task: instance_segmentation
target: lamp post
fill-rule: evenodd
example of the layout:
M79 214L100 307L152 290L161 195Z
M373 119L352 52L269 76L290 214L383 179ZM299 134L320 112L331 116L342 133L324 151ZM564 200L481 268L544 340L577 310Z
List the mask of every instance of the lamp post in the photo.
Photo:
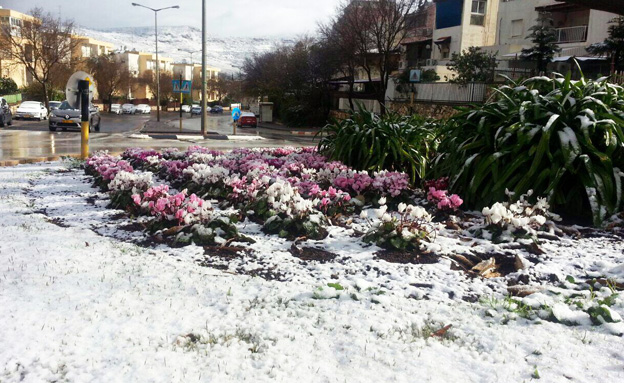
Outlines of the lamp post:
M193 54L200 52L202 51L200 50L191 51L180 49L177 50L188 53L190 56L190 64L193 64Z
M157 121L160 122L160 69L158 53L158 43L157 20L157 16L158 12L163 10L170 9L177 9L181 8L177 5L156 9L149 7L137 3L133 3L131 5L145 8L150 10L154 12L155 20L155 32L156 54L156 70L157 90L156 94L157 102Z
M207 135L206 134L206 110L207 106L206 97L206 87L207 83L206 76L206 0L202 0L202 62L201 76L202 84L202 98L201 111L202 109L201 118L201 131L203 136Z

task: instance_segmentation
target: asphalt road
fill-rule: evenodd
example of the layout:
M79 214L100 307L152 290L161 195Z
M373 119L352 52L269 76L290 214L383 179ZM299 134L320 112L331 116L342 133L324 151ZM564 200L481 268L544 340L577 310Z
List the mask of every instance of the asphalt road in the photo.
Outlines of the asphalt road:
M151 114L137 115L118 115L106 113L102 113L101 116L100 133L122 133L129 132L140 129L146 121L150 120L150 118L155 118L155 113ZM9 130L30 131L42 131L49 132L47 119L42 121L36 120L13 120L13 125L2 128L2 130L11 131ZM72 134L81 130L77 127L76 129L71 129L66 132L68 134ZM58 132L64 133L59 128ZM91 134L99 134L95 132Z
M120 115L102 114L101 132L91 132L89 141L90 151L105 150L117 153L131 147L140 147L157 149L171 147L186 148L191 145L200 145L220 150L229 150L241 147L277 147L314 145L314 141L295 136L287 132L262 131L254 129L239 129L236 136L231 135L231 117L226 115L209 117L209 130L229 135L229 139L218 138L214 139L195 136L178 139L164 136L152 137L137 132L147 121L157 119L153 112L151 115ZM63 131L49 132L48 121L18 120L11 126L0 128L0 161L11 160L23 160L37 158L80 154L81 136L78 128L72 131ZM172 112L161 113L161 121L175 125L176 114ZM199 117L188 118L184 122L186 126L199 128Z

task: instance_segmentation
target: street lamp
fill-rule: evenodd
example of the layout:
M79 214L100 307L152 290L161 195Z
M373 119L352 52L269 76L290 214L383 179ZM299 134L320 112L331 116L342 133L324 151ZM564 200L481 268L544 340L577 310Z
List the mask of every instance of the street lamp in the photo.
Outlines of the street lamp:
M149 7L137 3L133 3L131 5L145 8L150 10L154 12L155 18L155 31L156 53L156 66L157 88L157 121L160 122L160 73L158 51L158 44L157 21L157 16L158 12L163 10L170 9L177 9L181 8L177 5L156 9Z
M200 52L202 51L200 50L191 51L182 49L177 49L180 51L190 54L190 64L194 64L193 61L193 54Z

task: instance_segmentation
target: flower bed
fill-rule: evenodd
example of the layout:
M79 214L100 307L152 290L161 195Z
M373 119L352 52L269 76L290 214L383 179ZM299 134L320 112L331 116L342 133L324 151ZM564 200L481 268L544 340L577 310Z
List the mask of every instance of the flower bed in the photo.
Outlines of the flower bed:
M111 194L112 206L125 209L132 214L153 217L150 226L153 232L163 230L186 242L207 243L221 243L239 238L231 220L245 219L260 224L264 232L292 240L302 238L319 240L326 238L328 225L356 226L364 242L374 243L385 249L404 251L419 250L423 241L433 241L442 226L459 228L463 199L447 192L448 178L425 182L425 190L410 188L408 174L388 171L376 172L357 171L339 162L329 161L312 148L244 149L222 152L196 146L184 151L172 149L159 151L129 148L120 158L98 153L86 162L86 173L94 176L95 183ZM535 237L538 230L552 230L552 225L542 207L539 217L509 219L513 226L510 230L495 215L481 225L473 225L471 229L482 229L477 234L493 232L493 239L511 241L518 238ZM513 209L530 209L522 199L515 204L506 205ZM155 186L152 180L154 174L163 180L164 184ZM212 204L216 201L220 209L229 209L230 214L226 216ZM181 191L170 195L170 187ZM492 206L493 211L502 210L497 206Z

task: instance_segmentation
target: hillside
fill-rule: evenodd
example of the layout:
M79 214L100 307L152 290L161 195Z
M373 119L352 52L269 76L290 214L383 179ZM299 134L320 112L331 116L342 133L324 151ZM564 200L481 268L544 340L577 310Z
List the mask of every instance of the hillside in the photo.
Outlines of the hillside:
M264 53L279 45L292 44L294 40L289 38L257 37L252 38L240 37L228 38L207 36L207 61L210 66L221 68L222 72L237 73L245 58L250 57L254 54ZM165 56L173 58L176 62L189 61L191 56L188 52L201 50L201 29L187 26L181 26L175 27L168 26L159 28L159 53ZM102 41L106 41L114 44L116 50L135 50L147 52L155 51L154 28L145 27L139 28L122 28L107 30L80 29L79 33ZM193 62L201 63L201 53L197 52L192 55Z

